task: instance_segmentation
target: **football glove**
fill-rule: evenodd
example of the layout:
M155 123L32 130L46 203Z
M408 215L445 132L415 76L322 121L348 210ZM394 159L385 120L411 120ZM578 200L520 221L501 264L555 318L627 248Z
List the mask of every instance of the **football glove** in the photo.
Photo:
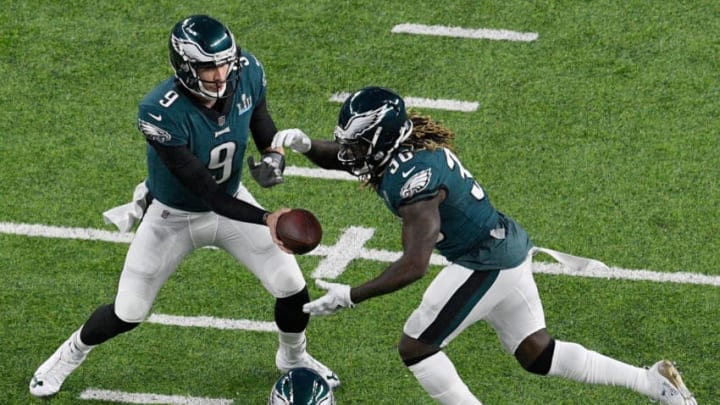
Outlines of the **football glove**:
M282 154L275 152L262 153L261 161L256 163L253 157L249 155L247 162L252 176L258 184L265 188L270 187L283 182L283 173L285 166L285 160Z
M317 299L303 305L303 311L311 315L327 315L332 314L343 308L352 308L355 306L351 300L350 295L351 287L348 285L328 282L319 279L315 281L317 286L327 291L325 295Z
M270 147L274 149L281 147L290 147L294 152L305 153L311 149L311 140L302 130L294 128L292 129L287 129L279 131L275 134Z

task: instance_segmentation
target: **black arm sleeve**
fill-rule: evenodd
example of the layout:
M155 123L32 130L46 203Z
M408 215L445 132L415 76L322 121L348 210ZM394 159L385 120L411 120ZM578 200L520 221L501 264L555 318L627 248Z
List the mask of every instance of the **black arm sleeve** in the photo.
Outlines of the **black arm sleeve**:
M316 140L314 139L310 150L304 154L312 162L323 169L349 171L347 167L345 166L336 158L339 150L339 144L333 141L323 140Z
M258 150L261 152L270 147L272 141L275 134L277 133L277 129L268 111L265 99L264 99L254 108L249 125L253 138Z
M267 211L246 202L230 196L220 189L212 175L197 157L185 146L168 146L152 141L148 141L174 176L178 178L184 186L200 198L206 206L218 214L235 220L264 225Z

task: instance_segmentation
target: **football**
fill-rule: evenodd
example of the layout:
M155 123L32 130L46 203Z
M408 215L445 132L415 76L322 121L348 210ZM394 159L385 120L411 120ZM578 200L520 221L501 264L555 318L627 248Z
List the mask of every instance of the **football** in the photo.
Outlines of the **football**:
M284 247L296 254L304 254L311 251L317 247L321 240L322 236L322 226L314 214L307 210L295 208L285 213L278 218L276 229L277 236L283 243Z

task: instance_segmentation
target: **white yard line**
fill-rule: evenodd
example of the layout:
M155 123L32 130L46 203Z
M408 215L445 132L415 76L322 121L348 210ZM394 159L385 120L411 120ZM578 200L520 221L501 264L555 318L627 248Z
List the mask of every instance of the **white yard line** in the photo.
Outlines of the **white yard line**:
M476 111L479 107L479 102L474 102L446 99L432 99L416 97L403 97L406 107L414 107L465 112L469 112ZM332 94L329 100L333 102L343 102L352 94L348 92L340 92Z
M573 271L557 263L535 262L533 270L537 273L597 278L679 283L684 284L706 285L720 287L720 276L707 275L698 273L680 272L661 272L644 269L633 270L613 267L591 271ZM321 256L339 267L347 265L353 258L383 262L391 262L400 257L400 252L363 248L362 244L366 242L371 228L349 227L339 239L339 245L328 246L322 244L306 255ZM134 235L133 233L123 233L94 229L50 226L46 225L0 222L0 233L38 237L102 241L117 243L129 243ZM341 274L346 268L338 268L331 271L325 267L325 261L320 261L321 276L335 278ZM444 265L448 262L440 255L434 254L431 258L431 265ZM353 240L360 246L356 246L352 253L352 257L347 257L347 251L346 240Z
M205 316L180 316L160 314L152 314L146 322L158 324L185 327L197 327L218 329L227 330L238 330L268 332L278 332L275 322L229 319L220 318Z
M86 389L80 395L80 399L87 400L109 401L122 403L139 404L158 404L181 405L231 405L234 401L231 399L219 399L172 395L164 395L152 393L130 393L119 391L114 391L99 389Z
M351 261L357 258L390 263L400 257L400 252L363 248L364 244L373 236L374 228L350 227L338 238L337 243L332 246L322 245L307 254L323 257L312 277L335 278L344 271ZM535 262L534 269L535 273L627 280L640 280L716 286L720 286L720 277L693 273L677 272L672 273L615 268L587 271L573 271L557 263ZM123 233L94 229L62 227L33 224L23 224L0 222L0 233L26 236L128 243L132 240L134 233ZM136 404L205 405L231 405L234 401L230 399L222 399L158 394L152 393L134 393L97 389L87 389L80 394L80 399ZM228 319L205 316L184 316L161 314L152 314L146 321L150 323L183 327L196 327L277 333L277 328L274 322L237 319ZM448 262L441 256L434 254L431 259L432 265L444 265Z
M329 170L318 168L314 168L291 166L287 166L284 172L285 175L331 180L335 180L358 181L358 178L347 172L334 170Z
M441 36L452 37L477 39L500 40L526 42L536 41L540 34L533 32L519 32L501 29L488 29L484 28L476 29L472 29L439 25L429 25L406 23L393 26L391 33L403 33L419 35Z

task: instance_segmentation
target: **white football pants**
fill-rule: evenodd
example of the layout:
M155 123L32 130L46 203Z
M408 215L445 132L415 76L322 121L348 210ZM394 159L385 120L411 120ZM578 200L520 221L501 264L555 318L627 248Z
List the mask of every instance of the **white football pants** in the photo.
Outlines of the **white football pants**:
M404 325L404 334L417 339L430 328L437 328L440 323L446 329L435 335L443 337L441 342L432 342L443 348L469 326L481 320L487 321L495 330L504 348L508 353L513 354L521 342L529 335L545 327L545 319L542 305L532 273L532 257L529 253L526 260L517 267L500 271L495 280L488 282L487 290L480 294L469 294L462 288L477 272L454 263L444 268L433 280L425 292L419 306L410 316ZM455 308L455 312L448 312L449 308Z
M284 252L272 241L269 230L266 226L232 220L212 212L188 212L172 208L154 199L148 208L130 245L120 278L115 303L115 310L118 317L126 322L142 322L149 314L153 303L160 289L177 268L183 259L194 250L206 246L215 246L228 252L259 279L266 290L276 298L288 297L302 290L306 283L294 256ZM236 198L260 206L244 186L240 185Z

